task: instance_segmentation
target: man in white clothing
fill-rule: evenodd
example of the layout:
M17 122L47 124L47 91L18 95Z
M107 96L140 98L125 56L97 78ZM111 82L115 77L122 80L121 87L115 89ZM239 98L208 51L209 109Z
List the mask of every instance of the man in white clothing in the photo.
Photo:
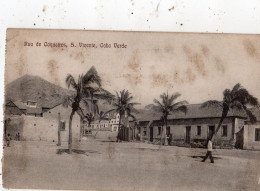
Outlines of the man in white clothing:
M208 140L207 147L207 151L206 155L202 161L202 162L206 162L204 161L209 157L211 161L211 163L214 163L214 160L212 156L212 150L213 152L212 146L212 142L210 137Z

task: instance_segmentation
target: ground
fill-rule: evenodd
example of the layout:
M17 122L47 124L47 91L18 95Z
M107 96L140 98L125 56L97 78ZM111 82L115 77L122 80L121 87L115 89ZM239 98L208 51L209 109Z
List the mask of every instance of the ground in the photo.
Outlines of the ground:
M74 143L74 151L71 155L66 153L67 144L63 143L62 147L57 147L56 143L38 142L11 142L11 147L4 148L4 164L3 179L4 187L9 188L52 189L62 189L107 190L197 190L260 190L260 165L259 161L260 157L260 151L232 150L215 150L213 154L215 158L215 163L211 164L208 159L204 164L199 157L205 155L206 149L187 148L171 146L162 146L145 143L124 142L120 143L113 142L111 138L107 139L95 137L97 139L89 138L79 143Z

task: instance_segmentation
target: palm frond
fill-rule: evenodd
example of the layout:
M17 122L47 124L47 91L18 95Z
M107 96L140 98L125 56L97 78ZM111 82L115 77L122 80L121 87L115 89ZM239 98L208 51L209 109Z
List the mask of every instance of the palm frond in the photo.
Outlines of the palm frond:
M164 108L163 104L159 101L156 99L154 99L153 102L158 106L162 108Z
M181 94L177 92L177 93L174 94L170 96L169 100L169 104L172 104L174 101L175 100L179 97L181 96Z
M170 109L174 109L184 105L188 105L189 103L185 100L183 101L182 101L175 103L172 105L170 105Z
M181 105L183 106L180 106L172 110L172 112L182 112L186 114L188 109L186 105Z
M135 122L137 120L135 116L129 112L129 113L126 114L133 119Z
M75 80L71 74L68 74L65 81L66 81L66 83L69 89L70 86L72 86L76 91L77 89L78 88L76 83Z
M240 83L237 83L233 88L231 92L231 93L235 93L236 92L243 87L241 85Z
M257 120L256 116L248 109L245 107L244 108L244 109L249 118L249 120L253 123L255 123Z
M239 89L235 94L236 100L239 100L242 104L246 104L256 107L260 104L259 103L258 99L249 93L246 89L242 88L243 89Z
M84 99L80 100L84 103L85 108L89 111L90 109L90 104L91 102L86 99Z
M97 71L95 67L93 65L84 76L83 75L82 81L84 85L88 84L93 83L97 84L100 88L101 84L101 77L99 76Z

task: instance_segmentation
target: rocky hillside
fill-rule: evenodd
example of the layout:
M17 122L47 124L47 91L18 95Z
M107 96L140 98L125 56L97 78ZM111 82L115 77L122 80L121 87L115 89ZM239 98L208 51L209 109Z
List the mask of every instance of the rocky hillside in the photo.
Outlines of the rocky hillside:
M69 90L63 88L49 82L37 76L26 75L22 77L21 77L6 85L5 92L5 94L6 100L19 101L25 102L29 100L32 101L36 101L38 105L38 106L51 108L58 104L63 102L64 97L65 97L72 94L73 92Z

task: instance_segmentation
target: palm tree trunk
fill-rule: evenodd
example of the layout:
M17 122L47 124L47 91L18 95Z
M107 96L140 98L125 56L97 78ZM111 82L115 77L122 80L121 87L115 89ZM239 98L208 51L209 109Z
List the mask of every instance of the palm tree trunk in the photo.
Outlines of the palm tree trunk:
M164 136L164 145L168 145L167 142L167 137L166 133L167 129L167 117L165 123Z
M72 150L72 120L75 113L75 112L72 108L72 110L69 121L69 141L68 142L69 154L71 154Z
M121 115L119 113L119 124L118 129L117 142L118 142L121 137L120 138L120 133L121 119Z
M161 129L160 141L160 145L164 144L163 143L163 131L165 123L165 119L164 117Z
M228 114L224 114L224 116L223 114L220 120L216 129L216 130L212 136L212 140L214 137L215 136L216 136L218 131L219 131L220 128L223 122L227 115Z

